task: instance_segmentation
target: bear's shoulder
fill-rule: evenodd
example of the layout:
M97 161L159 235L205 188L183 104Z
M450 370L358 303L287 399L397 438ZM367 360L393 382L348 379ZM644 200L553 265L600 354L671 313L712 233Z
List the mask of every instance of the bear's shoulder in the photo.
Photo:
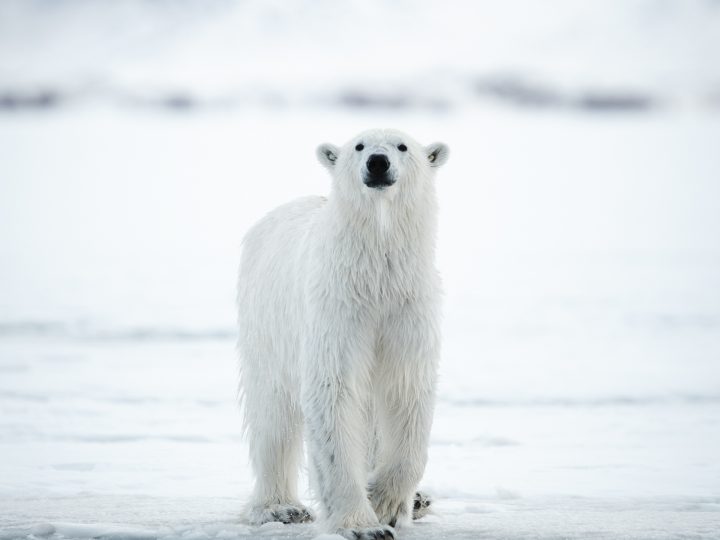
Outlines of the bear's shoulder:
M276 207L259 220L246 234L244 240L245 244L252 243L254 239L263 242L271 236L277 234L284 235L289 234L293 235L307 226L312 218L327 202L327 198L322 196L305 196Z

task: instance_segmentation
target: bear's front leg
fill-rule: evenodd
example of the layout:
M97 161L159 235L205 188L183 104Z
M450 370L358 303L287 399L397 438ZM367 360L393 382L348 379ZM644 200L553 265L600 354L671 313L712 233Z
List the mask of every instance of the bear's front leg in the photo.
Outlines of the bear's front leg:
M379 442L378 452L369 487L369 497L380 522L394 526L408 523L413 515L413 506L417 485L422 478L427 460L427 452L434 408L436 374L440 342L434 302L415 301L407 303L388 320L381 337L378 355L378 371L375 379Z
M370 503L366 489L367 472L365 459L370 434L365 411L369 394L369 374L373 358L370 334L363 331L362 321L356 311L351 317L343 318L336 317L312 321L303 351L303 410L306 423L309 461L312 484L323 511L326 529L354 540L395 539L393 528L380 523Z
M427 450L432 414L432 403L433 393L431 389L419 391L403 403L389 399L385 406L384 419L379 421L387 425L381 432L381 449L376 469L373 473L368 488L369 498L380 522L395 526L408 523L413 514L413 507L417 486L423 475L427 459Z

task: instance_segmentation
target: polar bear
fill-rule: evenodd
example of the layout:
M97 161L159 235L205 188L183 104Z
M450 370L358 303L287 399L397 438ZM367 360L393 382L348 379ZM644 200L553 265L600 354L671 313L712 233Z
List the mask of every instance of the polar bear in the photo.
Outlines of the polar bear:
M395 538L394 528L424 510L429 501L415 490L425 468L433 410L440 341L439 317L440 285L434 262L437 205L434 182L435 170L448 159L448 147L440 142L425 147L397 130L369 130L340 147L322 143L316 155L333 177L329 196L300 198L272 211L249 230L243 241L238 290L239 320L240 393L256 484L247 512L250 523L313 521L313 512L298 501L297 476L302 456L303 428L306 433L309 472L312 490L321 506L325 529L353 539Z

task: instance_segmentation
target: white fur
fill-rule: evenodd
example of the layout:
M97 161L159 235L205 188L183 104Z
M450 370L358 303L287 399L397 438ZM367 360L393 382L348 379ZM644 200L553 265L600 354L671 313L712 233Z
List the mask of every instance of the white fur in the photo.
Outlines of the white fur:
M385 524L406 523L411 515L413 494L425 468L432 417L440 340L439 319L440 281L434 266L436 220L435 169L447 159L447 147L439 143L425 147L395 130L371 130L356 137L341 148L326 144L318 148L318 158L330 170L333 180L329 197L306 197L281 206L259 221L244 238L238 289L241 369L240 388L245 410L245 422L256 483L249 511L250 522L310 520L287 518L305 510L297 496L297 471L301 461L303 424L306 432L311 484L322 509L326 529L350 537L369 538L379 530L393 532ZM370 188L363 183L367 158L375 152L387 155L395 184L382 190ZM360 141L365 145L361 152L354 149ZM401 143L409 148L404 153L397 148Z

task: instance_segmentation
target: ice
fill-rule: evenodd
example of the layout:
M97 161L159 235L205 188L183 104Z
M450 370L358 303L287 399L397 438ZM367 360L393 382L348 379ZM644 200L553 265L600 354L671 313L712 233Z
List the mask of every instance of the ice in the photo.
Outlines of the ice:
M443 358L437 409L424 488L436 498L435 515L400 533L402 538L529 538L716 537L720 526L719 466L720 248L712 231L719 231L718 154L719 118L665 112L646 117L581 118L480 107L436 117L400 113L361 118L363 126L391 122L425 140L446 139L454 153L438 179L441 213L439 261L446 287ZM240 515L252 484L235 401L234 278L241 233L268 209L294 196L327 191L327 179L312 155L317 140L340 141L361 127L355 115L322 112L195 114L182 118L94 109L5 118L0 128L5 180L0 184L3 336L0 340L0 509L0 529L5 537L46 534L51 538L313 537L320 532L310 525L259 529L241 524ZM67 161L80 148L86 159ZM278 145L288 158L276 160Z

